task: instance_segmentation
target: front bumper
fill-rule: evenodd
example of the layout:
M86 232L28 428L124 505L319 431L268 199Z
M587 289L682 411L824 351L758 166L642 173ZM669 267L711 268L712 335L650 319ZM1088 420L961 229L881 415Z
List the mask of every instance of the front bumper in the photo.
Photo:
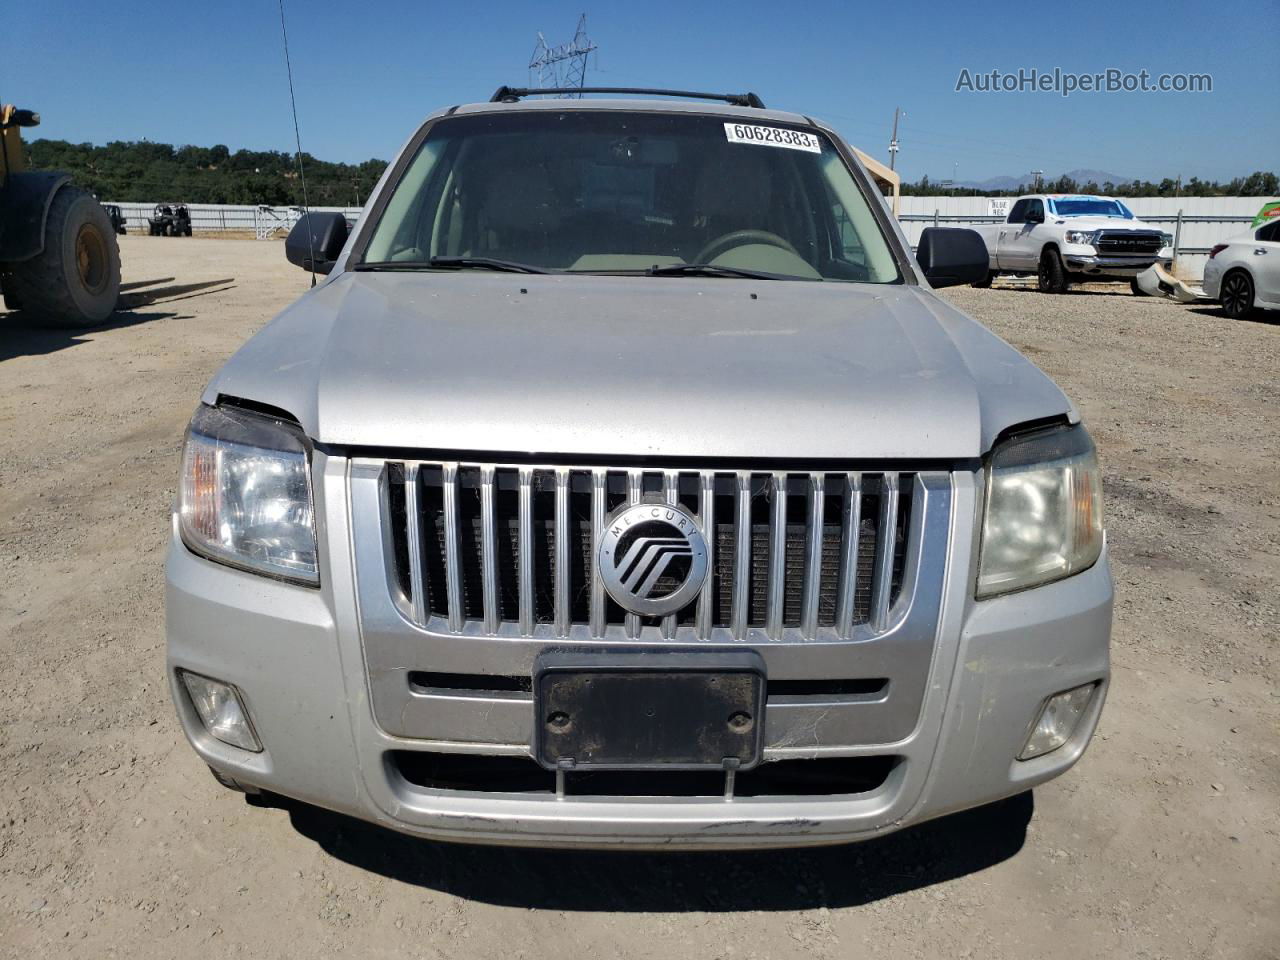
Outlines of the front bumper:
M1130 256L1120 255L1110 256L1087 253L1073 253L1068 251L1064 253L1063 258L1069 271L1093 277L1133 278L1156 263L1167 269L1172 266L1172 258L1167 256Z
M978 603L972 600L973 526L978 497L973 475L956 473L947 577L923 702L910 732L891 741L825 744L817 737L766 750L766 759L893 756L897 761L886 779L872 790L845 796L668 797L527 795L424 788L409 782L390 759L399 752L432 751L527 757L530 745L498 736L488 743L417 739L388 733L375 717L365 662L353 559L347 550L325 550L320 591L272 581L197 558L173 536L167 566L168 665L172 691L187 737L203 760L238 781L423 837L539 846L748 847L833 843L865 838L1022 791L1064 772L1080 758L1096 725L1106 693L1112 590L1106 555L1090 570L1054 585ZM202 727L175 676L181 667L238 685L265 749L252 755L211 739ZM1094 681L1101 686L1071 741L1052 753L1023 763L1015 759L1044 700L1056 692ZM329 543L341 543L349 529L346 464L317 455L317 507Z

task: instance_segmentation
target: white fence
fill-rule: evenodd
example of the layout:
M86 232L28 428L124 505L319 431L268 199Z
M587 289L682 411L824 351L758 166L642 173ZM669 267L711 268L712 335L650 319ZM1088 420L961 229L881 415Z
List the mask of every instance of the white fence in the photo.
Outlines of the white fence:
M282 235L295 223L300 213L300 208L242 205L188 204L194 231L252 231L260 238ZM114 202L120 208L129 232L147 234L149 218L153 216L156 203ZM316 212L339 212L351 220L358 219L362 212L362 207L312 207Z
M1245 232L1263 204L1280 198L1244 197L1160 197L1124 199L1137 216L1177 237L1178 248L1177 270L1186 278L1200 278L1208 251L1214 244ZM901 196L898 217L913 247L924 227L999 222L1003 217L991 215L991 200L1004 198L932 196ZM283 235L296 222L300 208L239 205L190 204L192 227L198 231L252 231L260 238ZM130 233L147 233L147 218L153 215L155 203L118 203ZM359 219L361 207L313 207L315 211L339 212L351 220Z
M1209 250L1214 245L1247 231L1258 210L1266 203L1277 201L1276 197L1155 197L1151 198L1122 198L1124 202L1140 219L1176 236L1178 249L1176 267L1181 277L1199 279ZM1000 222L1004 217L991 215L993 199L1012 203L1012 198L929 196L902 196L899 205L899 219L913 247L918 241L921 231L928 226L957 226L969 224Z

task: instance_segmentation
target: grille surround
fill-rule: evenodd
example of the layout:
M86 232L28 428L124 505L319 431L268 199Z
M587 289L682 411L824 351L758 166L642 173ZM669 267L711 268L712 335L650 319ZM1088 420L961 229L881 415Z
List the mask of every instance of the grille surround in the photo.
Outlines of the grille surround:
M1163 236L1159 231L1103 230L1098 231L1094 245L1100 253L1115 254L1154 255L1164 246Z
M395 607L413 625L436 633L497 637L740 642L844 641L888 631L915 569L918 511L924 480L939 477L917 471L671 469L398 459L383 462L380 483L387 584ZM709 572L696 598L677 613L651 618L624 612L606 593L594 568L600 533L614 514L630 504L680 504L697 519L708 542Z

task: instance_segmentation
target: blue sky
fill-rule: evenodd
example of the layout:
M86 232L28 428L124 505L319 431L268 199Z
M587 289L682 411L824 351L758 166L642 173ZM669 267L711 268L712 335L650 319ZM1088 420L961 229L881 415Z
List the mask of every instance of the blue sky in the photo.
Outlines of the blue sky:
M905 109L898 166L906 177L981 179L996 175L1092 168L1132 177L1189 176L1222 179L1259 169L1280 170L1280 0L1108 4L1102 17L1074 13L1070 5L899 3L879 6L834 2L537 3L333 2L285 0L304 149L324 159L353 161L391 156L423 116L440 106L488 98L498 84L527 82L527 64L539 29L555 44L569 39L581 11L600 50L589 65L589 83L758 91L769 105L823 117L866 152L885 160L894 106ZM45 118L38 135L98 143L124 138L260 149L291 149L293 140L276 0L114 0L41 0L9 4L0 74L0 98L39 110ZM956 81L963 67L974 73L1033 67L1087 73L1107 68L1212 74L1212 94L956 93Z

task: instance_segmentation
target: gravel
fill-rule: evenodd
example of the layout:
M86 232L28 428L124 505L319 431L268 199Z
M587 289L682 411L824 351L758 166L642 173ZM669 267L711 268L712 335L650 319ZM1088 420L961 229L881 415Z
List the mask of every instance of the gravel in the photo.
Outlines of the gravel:
M572 955L634 957L1276 957L1280 936L1280 685L1276 680L1280 585L1280 325L1130 295L1125 287L1088 286L1059 297L1004 286L944 294L1037 361L1074 398L1100 446L1117 598L1112 692L1094 745L1076 770L1030 795L860 845L797 853L654 856L477 849L419 842L310 808L249 801L218 787L181 737L164 678L162 565L182 431L206 380L232 350L308 284L273 242L122 237L126 282L160 281L128 292L136 308L85 334L34 330L0 314L0 884L0 957L292 956L532 957Z

